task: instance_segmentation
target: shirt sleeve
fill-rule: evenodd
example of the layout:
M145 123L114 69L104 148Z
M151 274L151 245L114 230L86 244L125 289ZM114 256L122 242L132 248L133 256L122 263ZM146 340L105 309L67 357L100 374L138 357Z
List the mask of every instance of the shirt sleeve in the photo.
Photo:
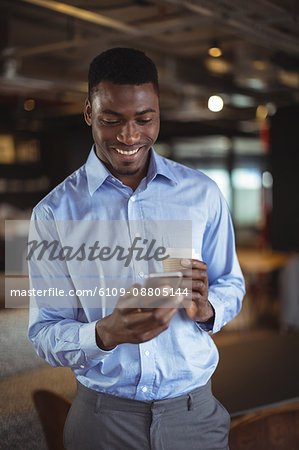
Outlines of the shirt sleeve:
M114 350L108 351L101 350L96 343L96 320L89 323L76 295L67 295L69 292L75 293L75 288L68 271L68 267L65 260L57 258L50 261L48 257L41 257L40 246L36 252L32 251L33 246L42 243L46 246L54 242L59 242L59 234L56 228L55 221L47 214L34 211L30 226L28 259L30 283L30 290L34 295L30 295L30 308L28 336L38 355L54 366L61 366L73 368L87 368L95 366L102 360L112 354ZM66 295L60 297L56 294L59 290Z
M197 321L197 325L203 330L212 333L216 333L239 313L245 292L245 285L243 277L236 254L235 245L234 231L229 209L226 202L218 188L217 188L210 202L210 217L203 238L202 255L203 261L208 265L209 293L209 300L215 312L213 320L203 323Z

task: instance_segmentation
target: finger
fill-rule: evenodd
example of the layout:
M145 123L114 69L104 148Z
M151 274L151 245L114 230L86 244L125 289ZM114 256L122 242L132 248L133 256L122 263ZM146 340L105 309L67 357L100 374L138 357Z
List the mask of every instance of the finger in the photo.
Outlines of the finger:
M203 294L199 292L195 291L192 291L192 301L193 301L197 303L205 298Z
M180 307L183 301L184 297L184 295L174 295L176 296L171 296L165 297L160 301L156 302L156 308L158 311L161 310L168 310L166 309L176 310Z
M188 278L186 275L182 280L180 286L181 290L186 288L189 290L194 289L196 290L201 288L202 284L202 283L206 286L208 287L208 277L206 273L204 272L197 271L193 271Z
M127 314L127 318L126 316L125 321L126 328L130 329L134 329L145 328L152 322L152 310L147 310L139 308L138 310L130 309L130 314Z
M177 308L167 308L161 307L163 308L158 308L148 311L144 310L140 313L135 313L132 317L135 322L134 326L137 327L139 326L145 329L148 327L148 330L156 328L161 326L165 324L165 322L169 321L177 311Z
M185 278L200 279L206 279L208 275L207 276L207 271L198 269L185 269L182 271L184 279Z
M183 267L190 268L200 269L207 270L207 265L205 262L197 260L198 259L189 259L185 258L180 260L180 262Z
M163 331L168 328L170 321L177 311L177 309L167 309L163 308L148 312L135 313L129 317L129 321L126 326L127 329L130 330L130 342L137 342L135 343L144 342L159 334Z
M192 280L192 289L193 291L204 292L207 290L208 286L207 279L201 280L203 279L194 279L196 280Z

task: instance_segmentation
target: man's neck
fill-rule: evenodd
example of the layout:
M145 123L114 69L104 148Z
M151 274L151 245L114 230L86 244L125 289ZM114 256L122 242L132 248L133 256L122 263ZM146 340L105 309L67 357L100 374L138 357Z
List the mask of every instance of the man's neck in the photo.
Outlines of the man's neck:
M125 185L129 187L133 190L133 192L136 190L140 183L143 178L147 176L150 160L150 154L149 157L145 166L141 170L136 173L129 174L121 173L117 173L110 168L104 161L104 163L113 176L123 183Z
M136 190L139 185L141 181L147 174L148 168L148 164L147 167L141 172L137 174L127 175L123 174L119 174L115 177L125 185L129 187L133 190L133 192Z

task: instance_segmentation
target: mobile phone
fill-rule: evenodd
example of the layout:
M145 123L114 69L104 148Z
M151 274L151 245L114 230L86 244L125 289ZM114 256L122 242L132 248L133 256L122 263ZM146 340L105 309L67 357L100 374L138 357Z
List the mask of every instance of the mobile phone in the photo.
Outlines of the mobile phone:
M179 271L175 272L171 272L153 273L147 274L145 278L147 279L146 286L157 287L164 285L165 286L169 286L174 289L176 289L180 287L183 277L183 273Z
M151 273L145 276L146 280L144 286L147 291L148 289L148 295L146 301L147 302L145 306L143 305L144 308L160 308L166 305L165 307L171 307L171 298L175 303L175 297L180 286L181 282L183 278L183 273L178 271L178 272ZM170 291L167 293L167 291L164 290L167 285ZM169 298L168 293L171 294ZM160 297L158 300L155 298Z

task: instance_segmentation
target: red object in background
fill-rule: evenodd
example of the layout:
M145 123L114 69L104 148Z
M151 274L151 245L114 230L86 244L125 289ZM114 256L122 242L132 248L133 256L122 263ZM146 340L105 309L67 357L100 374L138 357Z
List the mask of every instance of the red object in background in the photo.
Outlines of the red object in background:
M269 126L268 121L264 120L260 125L260 136L262 147L265 151L266 152L268 152L270 148L270 137Z
M270 239L269 233L270 229L269 223L271 211L271 202L269 202L268 196L272 194L267 191L263 185L261 194L262 196L262 210L263 224L260 232L259 241L259 248L263 249L268 247ZM261 145L266 154L270 149L270 135L269 124L267 120L265 120L260 123L260 135Z

